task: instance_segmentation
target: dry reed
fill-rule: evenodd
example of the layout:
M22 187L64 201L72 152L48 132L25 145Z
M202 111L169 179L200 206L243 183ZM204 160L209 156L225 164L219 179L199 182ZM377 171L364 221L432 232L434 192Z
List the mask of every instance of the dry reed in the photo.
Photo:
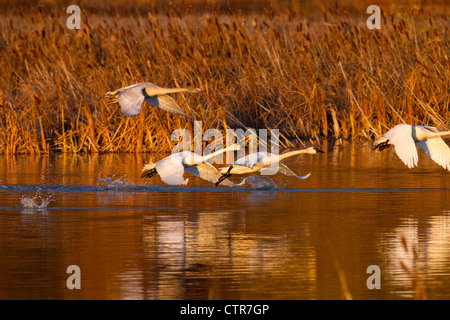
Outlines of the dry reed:
M366 6L349 9L335 5L305 13L289 3L245 14L235 8L212 6L194 11L188 3L155 7L121 8L117 1L107 12L91 7L83 9L81 30L70 30L65 27L67 16L64 6L28 7L22 10L16 6L2 6L0 14L0 70L3 76L0 86L0 153L97 152L129 152L170 151L176 142L171 141L171 133L178 128L194 129L192 121L165 113L146 104L141 115L134 118L126 118L116 106L109 106L99 98L107 91L135 83L149 81L168 87L195 85L206 90L205 95L174 95L183 110L193 109L203 123L203 129L250 128L278 128L284 143L293 139L316 138L370 139L398 123L427 124L449 129L450 48L448 20L444 3L436 10L416 6L397 9L391 6L383 12L381 30L366 29Z

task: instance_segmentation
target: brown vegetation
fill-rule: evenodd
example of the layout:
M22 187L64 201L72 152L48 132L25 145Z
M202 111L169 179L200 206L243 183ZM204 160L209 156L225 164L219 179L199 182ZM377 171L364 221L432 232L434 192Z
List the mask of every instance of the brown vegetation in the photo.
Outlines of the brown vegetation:
M2 7L0 23L0 149L0 153L40 153L55 150L66 152L135 152L171 150L175 142L171 142L171 133L178 128L193 129L193 122L188 119L168 114L145 103L142 114L134 118L125 117L116 106L109 106L100 97L108 91L139 82L151 81L163 87L194 86L206 89L206 94L173 96L187 113L191 107L203 122L203 130L211 128L266 128L279 129L283 140L309 138L369 139L400 122L435 125L440 129L449 129L450 75L449 23L445 3L438 7L405 6L401 10L390 5L383 8L381 30L369 30L366 26L366 5L349 9L335 5L303 11L288 0L277 7L265 6L263 10L243 12L235 7L215 6L193 10L187 1L174 5L161 6L120 9L116 1L109 11L89 7L82 10L81 30L67 30L65 7L60 5L32 6L20 11L18 5Z

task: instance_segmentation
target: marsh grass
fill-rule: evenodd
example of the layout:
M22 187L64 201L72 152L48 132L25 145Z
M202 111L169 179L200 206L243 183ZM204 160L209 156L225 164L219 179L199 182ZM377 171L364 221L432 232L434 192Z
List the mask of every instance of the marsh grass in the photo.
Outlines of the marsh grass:
M51 5L20 10L15 6L2 6L0 27L0 153L94 152L131 152L170 151L177 142L171 141L171 132L182 127L193 132L193 121L168 114L145 103L142 114L134 118L124 116L117 105L108 106L100 97L108 91L138 82L151 81L161 86L172 87L193 85L207 90L204 94L179 94L173 96L185 111L192 109L203 123L203 129L252 128L279 129L283 146L290 146L290 141L307 138L350 139L371 139L398 123L426 124L449 130L450 57L449 26L445 4L436 10L411 6L401 9L383 10L381 30L366 29L366 6L357 9L359 14L336 5L305 13L288 4L244 14L240 10L220 7L194 12L188 4L151 7L146 11L112 7L108 12L91 8L82 12L82 29L67 30L65 7Z

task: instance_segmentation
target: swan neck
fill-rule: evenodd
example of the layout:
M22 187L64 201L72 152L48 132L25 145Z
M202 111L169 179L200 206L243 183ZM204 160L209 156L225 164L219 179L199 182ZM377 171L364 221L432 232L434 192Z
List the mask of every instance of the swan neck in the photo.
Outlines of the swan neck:
M180 92L185 92L189 90L185 88L162 88L161 93L158 94L164 94Z
M438 137L443 136L450 135L450 131L446 131L442 132L432 133L433 138L434 137Z
M204 162L214 157L230 150L234 150L234 147L232 146L225 148L214 152L208 155L204 156L201 157L201 162Z
M435 138L443 136L450 135L450 131L437 132L433 132L421 130L422 131L416 130L416 132L413 132L413 138L415 135L415 140L420 141L427 139Z
M151 87L147 87L146 89L145 87L145 93L149 96L161 95L165 94L181 92L185 92L189 90L186 88L160 88L162 87L155 88Z
M305 153L305 150L295 150L297 151L293 151L289 152L279 155L279 161L281 161L286 158L303 153Z

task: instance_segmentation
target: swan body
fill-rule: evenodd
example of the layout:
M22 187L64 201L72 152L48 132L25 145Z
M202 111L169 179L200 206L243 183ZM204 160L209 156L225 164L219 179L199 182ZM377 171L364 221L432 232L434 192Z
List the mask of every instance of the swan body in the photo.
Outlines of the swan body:
M146 101L154 106L162 109L168 112L189 117L168 94L178 92L189 92L193 93L205 91L201 89L192 87L186 88L166 88L160 87L150 82L136 84L118 89L114 91L107 92L103 97L109 99L109 104L118 102L121 107L121 112L130 118L140 114L143 102Z
M190 151L186 151L173 154L155 163L151 163L144 166L142 177L151 177L155 174L158 173L162 181L169 185L185 185L188 183L188 179L184 179L184 170L203 179L215 183L222 176L214 166L204 162L209 159L230 150L240 150L239 145L232 145L231 147L225 148L205 156L200 156ZM230 186L242 186L245 182L245 180L239 184L235 184L228 180L226 180L225 185Z
M222 175L215 167L210 164L205 162L201 164L186 167L184 170L192 174L205 180L213 183L217 186L219 183L217 183L222 176ZM246 180L244 179L239 183L235 183L225 178L219 182L224 185L228 187L240 187L244 185Z
M439 132L435 127L427 126L414 126L406 124L398 124L387 132L379 139L374 142L373 146L374 150L382 151L392 145L394 146L396 154L404 164L410 168L416 167L418 163L418 155L416 145L420 146L432 160L445 169L450 170L450 147L445 143L441 137L446 135L450 135L450 131Z
M299 176L292 172L287 166L280 162L284 159L299 154L311 154L324 153L323 151L315 147L310 147L305 149L288 152L281 155L277 155L265 152L260 152L254 153L239 159L232 164L232 168L228 167L221 168L219 171L223 174L229 173L230 174L245 174L257 172L265 174L276 173L276 169L272 168L272 165L279 164L278 168L278 172L282 173L289 176L294 176L300 179L306 179L311 175Z

